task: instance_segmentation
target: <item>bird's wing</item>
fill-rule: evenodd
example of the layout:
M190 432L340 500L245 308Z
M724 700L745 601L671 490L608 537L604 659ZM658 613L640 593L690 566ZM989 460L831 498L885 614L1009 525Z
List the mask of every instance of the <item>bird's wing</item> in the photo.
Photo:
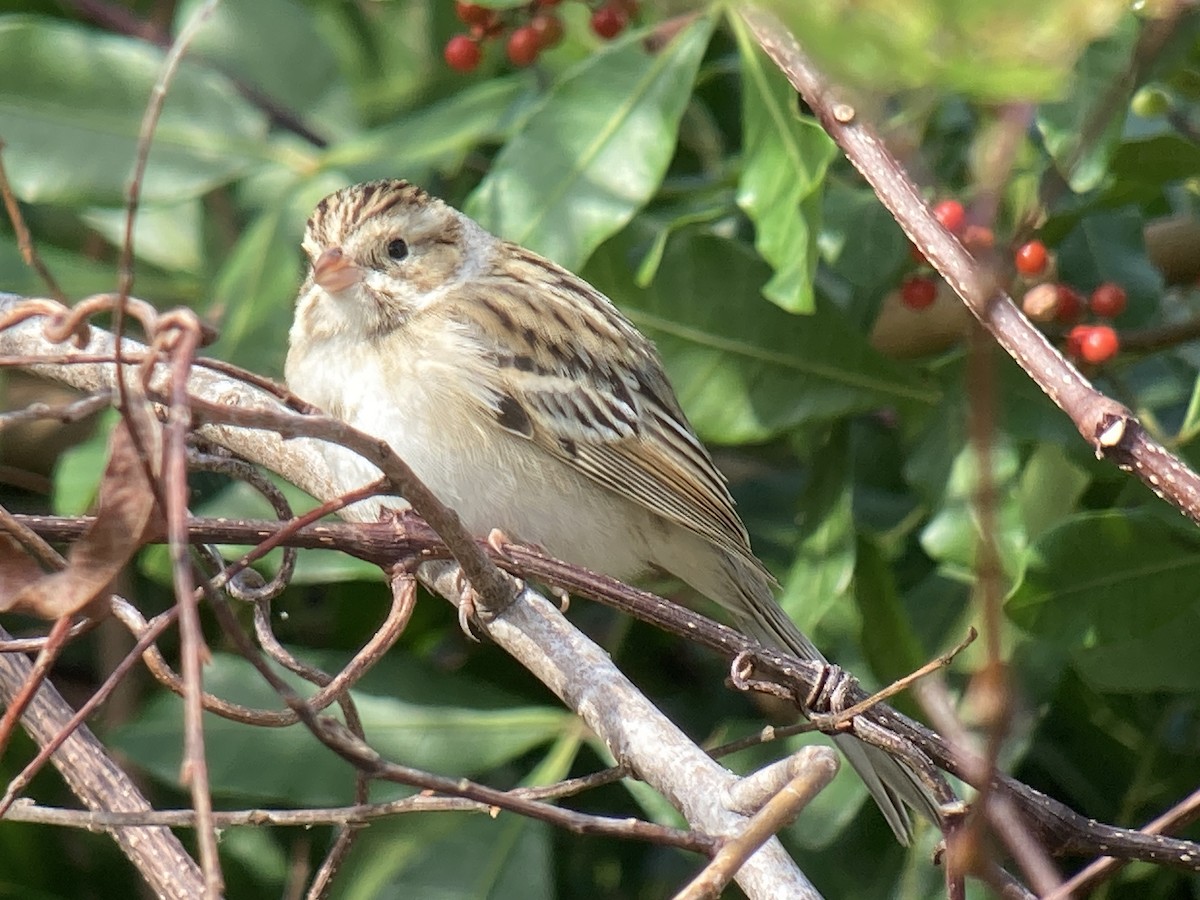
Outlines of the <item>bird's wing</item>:
M520 266L475 279L458 290L450 314L472 334L488 363L487 375L476 390L477 400L502 428L531 441L602 486L703 537L722 548L755 563L747 535L722 476L687 421L666 378L655 349L607 299L581 279L553 264L516 247Z

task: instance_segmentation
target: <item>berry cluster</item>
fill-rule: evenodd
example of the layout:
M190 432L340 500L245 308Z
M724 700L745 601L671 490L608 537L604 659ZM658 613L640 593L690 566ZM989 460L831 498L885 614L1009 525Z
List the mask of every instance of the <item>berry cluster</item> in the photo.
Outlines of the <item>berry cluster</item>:
M1127 306L1127 294L1120 285L1110 282L1102 283L1086 298L1074 288L1061 282L1047 281L1034 284L1026 292L1021 300L1022 309L1031 320L1041 323L1053 323L1069 328L1065 340L1065 350L1071 358L1093 364L1105 363L1117 354L1121 345L1116 331L1108 324L1082 324L1078 321L1089 311L1097 319L1110 320L1120 315ZM1014 254L1014 265L1018 273L1026 279L1037 279L1046 274L1050 263L1050 255L1043 242L1034 239L1018 247Z
M1120 285L1110 282L1102 283L1086 298L1071 286L1051 280L1033 284L1025 293L1021 302L1024 313L1035 322L1069 328L1065 336L1065 350L1070 357L1095 365L1107 362L1117 354L1121 345L1116 331L1108 324L1079 323L1088 310L1097 319L1112 320L1126 309L1127 295ZM959 201L951 199L938 202L932 210L940 223L959 238L966 248L974 252L994 246L994 236L990 229L968 223L965 209ZM1028 282L1042 278L1050 268L1051 256L1044 243L1035 239L1021 245L1013 251L1013 265L1019 275ZM909 309L922 310L932 305L937 295L937 283L931 275L920 273L908 276L901 285L901 300ZM913 260L924 268L928 263L915 246L910 249Z
M533 0L524 6L506 10L493 10L477 4L455 0L455 11L459 20L468 27L468 33L452 36L444 48L444 59L451 68L461 72L471 72L481 63L485 42L504 39L507 58L514 66L525 67L534 64L541 52L560 44L564 35L564 22L554 10L563 0ZM600 37L607 40L618 36L637 12L638 0L604 0L591 6L590 28Z
M1092 364L1101 364L1113 358L1119 350L1120 344L1116 331L1108 324L1077 324L1087 310L1098 319L1111 320L1123 312L1127 303L1126 291L1119 285L1112 282L1101 283L1086 300L1077 290L1063 283L1045 282L1031 286L1022 299L1022 309L1031 320L1042 323L1056 323L1062 326L1071 326L1066 335L1065 348L1069 357ZM1039 241L1029 242L1043 248Z

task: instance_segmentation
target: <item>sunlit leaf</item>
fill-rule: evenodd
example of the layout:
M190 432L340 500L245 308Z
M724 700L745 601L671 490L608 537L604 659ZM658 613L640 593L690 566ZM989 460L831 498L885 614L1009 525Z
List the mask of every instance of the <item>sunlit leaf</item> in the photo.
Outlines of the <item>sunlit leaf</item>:
M765 295L787 311L811 312L813 305L812 283L817 260L817 232L819 225L819 194L827 167L836 155L836 146L816 121L798 115L796 93L776 66L767 59L738 17L733 18L743 69L743 156L737 201L755 223L756 247L776 272L764 288Z
M144 41L107 35L52 20L15 16L0 20L0 133L6 142L5 163L16 193L26 201L87 202L112 205L122 202L133 166L142 115L162 64L163 52ZM186 62L180 67L158 124L141 193L145 202L175 201L193 197L248 171L250 167L274 157L266 138L266 118L241 98L225 78Z
M506 144L482 183L466 204L465 211L491 231L537 251L571 269L578 269L601 242L625 225L656 191L674 151L678 124L691 93L692 83L713 28L713 17L704 15L653 55L647 52L638 34L632 34L595 54L554 85L543 106L531 115L520 134Z
M313 10L308 5L292 0L222 0L206 18L191 44L191 53L197 58L213 64L224 73L237 78L303 122L311 120L313 111L330 92L337 95L340 107L347 111L353 110L346 84L339 71L337 59L330 44L322 39ZM175 17L176 28L182 28L200 6L203 0L188 0L179 4ZM336 118L342 122L352 117L344 113Z
M799 4L792 0L757 0L772 11L799 37L801 44L827 72L878 91L933 87L965 93L986 100L1022 100L1046 98L1060 91L1079 54L1089 42L1109 32L1120 15L1130 7L1124 0L1069 0L1048 4L1040 0L921 0L899 3L888 0L841 0L816 4Z

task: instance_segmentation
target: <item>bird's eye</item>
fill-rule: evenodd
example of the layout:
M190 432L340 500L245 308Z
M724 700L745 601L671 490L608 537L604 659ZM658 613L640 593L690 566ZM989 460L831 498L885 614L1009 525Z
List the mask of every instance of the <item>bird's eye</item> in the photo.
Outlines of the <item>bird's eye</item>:
M403 239L395 238L390 241L387 245L386 250L390 259L397 262L401 261L408 256L409 250L407 243Z

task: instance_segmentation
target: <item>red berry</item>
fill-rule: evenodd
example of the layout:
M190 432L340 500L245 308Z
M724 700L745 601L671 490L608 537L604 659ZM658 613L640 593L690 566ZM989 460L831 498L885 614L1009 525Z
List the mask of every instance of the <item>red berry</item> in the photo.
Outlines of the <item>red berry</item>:
M945 228L953 233L958 234L966 224L966 213L963 204L956 200L942 200L933 207L934 215Z
M1125 290L1119 285L1111 282L1105 282L1098 286L1093 292L1090 299L1090 308L1095 315L1102 318L1114 318L1122 313L1126 309L1127 297Z
M531 21L529 26L538 35L539 49L548 49L558 45L563 40L564 30L561 19L553 14L537 14Z
M1068 357L1076 360L1080 358L1083 338L1090 332L1092 326L1082 325L1077 325L1070 330L1066 337L1065 352Z
M541 48L540 39L537 32L529 25L514 29L507 42L507 54L509 59L514 65L522 67L530 65L536 60Z
M1069 324L1078 320L1084 310L1084 298L1076 290L1065 284L1058 284L1058 289L1056 318L1060 323Z
M1014 255L1014 261L1017 271L1021 274L1028 277L1037 277L1045 271L1048 261L1048 255L1046 247L1041 241L1034 240L1024 244L1017 249Z
M456 35L447 42L444 52L444 59L451 68L461 72L471 72L480 64L482 54L478 43L465 35Z
M1106 362L1115 356L1119 349L1119 340L1117 334L1110 326L1076 326L1068 337L1068 346L1072 347L1072 336L1074 336L1074 345L1077 349L1077 355L1085 361L1092 364L1100 364Z
M925 276L910 276L904 280L901 286L901 299L903 304L911 310L922 310L930 306L936 300L937 292L937 286L933 279Z
M455 5L455 11L459 20L467 25L485 27L490 23L494 11L476 4L458 1Z
M967 249L972 251L989 250L994 246L995 236L991 229L985 226L972 224L965 227L962 232L961 241Z
M624 30L628 21L628 17L624 10L611 3L594 10L590 20L591 28L600 37L607 40L614 38Z

